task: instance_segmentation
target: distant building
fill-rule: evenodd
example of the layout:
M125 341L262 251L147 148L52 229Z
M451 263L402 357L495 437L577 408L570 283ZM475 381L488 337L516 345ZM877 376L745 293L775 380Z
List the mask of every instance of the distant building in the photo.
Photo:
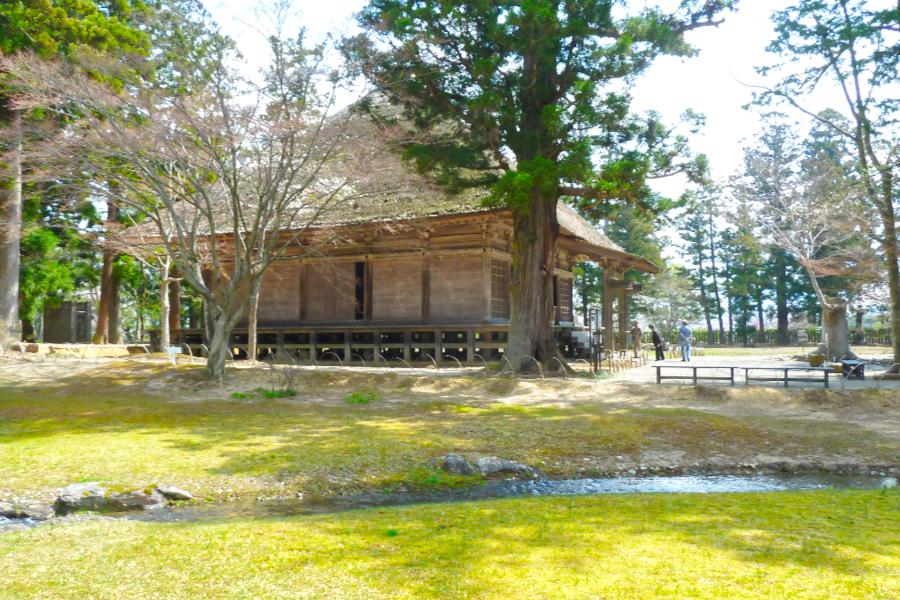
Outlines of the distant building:
M486 209L477 194L449 196L427 188L415 196L375 196L349 207L341 218L317 226L328 230L330 242L319 248L320 255L311 258L299 240L295 259L289 253L268 270L261 286L258 314L258 349L263 354L279 350L303 359L340 357L345 362L401 358L408 361L441 359L473 363L479 358L496 359L506 344L510 313L512 213L505 209ZM655 274L657 267L643 258L624 251L561 201L557 213L560 229L554 291L554 322L561 345L569 345L574 327L572 266L587 258L606 268L609 289L604 327L611 327L612 293L624 298L623 272L634 269ZM193 346L196 352L203 341L202 329L178 329L177 318L173 323L173 340ZM247 327L235 329L232 346L237 355L246 355ZM628 314L619 313L620 331L625 331Z

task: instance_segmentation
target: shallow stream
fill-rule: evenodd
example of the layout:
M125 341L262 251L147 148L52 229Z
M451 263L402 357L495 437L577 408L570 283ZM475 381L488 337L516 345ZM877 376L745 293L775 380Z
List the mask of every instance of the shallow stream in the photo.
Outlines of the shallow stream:
M880 489L887 478L874 476L805 475L760 475L754 476L700 475L696 476L660 476L557 480L544 479L492 481L479 486L430 492L378 492L350 495L177 507L121 515L126 518L150 521L188 521L238 517L284 516L331 513L362 508L397 506L421 503L443 503L502 498L548 496L654 493L766 492L788 490L837 489Z
M838 489L876 489L896 485L896 479L877 476L823 475L763 475L747 476L725 475L659 476L556 480L545 479L492 481L480 486L431 492L376 492L353 495L179 506L139 512L111 514L106 516L134 520L156 522L187 522L239 518L249 518L334 513L353 509L396 506L423 503L441 503L500 498L576 495L652 493L691 493L766 492L791 490ZM0 533L39 523L28 519L0 519Z

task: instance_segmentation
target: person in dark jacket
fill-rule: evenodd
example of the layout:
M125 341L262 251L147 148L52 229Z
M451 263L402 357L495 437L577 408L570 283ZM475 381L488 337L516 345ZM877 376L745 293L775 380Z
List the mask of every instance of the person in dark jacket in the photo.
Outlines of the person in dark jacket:
M660 335L656 328L654 324L649 324L649 327L652 333L652 343L655 349L656 357L657 361L665 359L664 348L663 342Z

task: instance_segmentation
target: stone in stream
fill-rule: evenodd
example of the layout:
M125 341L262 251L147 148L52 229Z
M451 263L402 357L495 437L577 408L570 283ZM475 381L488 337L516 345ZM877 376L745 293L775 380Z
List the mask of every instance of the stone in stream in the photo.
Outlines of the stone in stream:
M155 489L149 490L135 490L120 492L103 483L94 482L72 484L62 489L54 505L57 513L62 515L81 510L106 511L112 512L117 511L144 510L164 507L167 503L166 498Z
M14 503L0 501L0 517L8 519L30 519L36 521L41 521L53 518L55 514L54 508L49 505L35 502Z
M451 474L464 475L471 475L476 473L476 470L462 455L451 453L446 455L437 461L441 469Z
M193 498L192 494L182 489L172 485L164 484L159 484L154 487L155 489L168 500L192 500Z
M532 473L533 469L527 465L493 456L485 456L477 459L475 465L479 472L484 475L489 475L497 473Z
M19 514L19 518L28 518L37 521L42 521L50 519L55 516L55 511L53 507L49 505L40 503L28 503L16 507Z

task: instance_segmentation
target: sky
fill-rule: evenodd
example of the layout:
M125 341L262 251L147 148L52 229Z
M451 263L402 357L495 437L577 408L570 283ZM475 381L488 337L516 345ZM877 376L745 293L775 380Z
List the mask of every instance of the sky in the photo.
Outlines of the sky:
M764 83L753 68L773 61L764 49L774 34L770 18L771 13L792 4L791 0L743 0L737 12L726 14L724 23L717 27L699 29L688 33L688 41L700 51L698 56L687 58L662 57L642 76L633 90L633 108L640 112L655 110L661 114L665 122L674 124L687 108L707 115L706 127L698 134L690 137L692 150L709 156L712 178L724 181L741 167L744 145L759 132L759 110L748 111L741 108L751 100L752 91L746 84ZM245 73L252 78L267 62L265 39L266 19L258 14L259 2L244 0L207 0L207 7L227 34L236 40L246 60ZM296 23L305 26L313 39L321 39L330 34L338 36L356 31L352 15L364 6L366 0L295 0ZM821 93L806 100L815 111L831 106L839 106L842 101L835 90L823 89ZM685 188L686 181L672 178L653 183L659 193L677 197ZM673 0L659 0L648 4L657 5L678 4ZM799 114L790 114L802 122ZM633 7L644 2L630 2Z

